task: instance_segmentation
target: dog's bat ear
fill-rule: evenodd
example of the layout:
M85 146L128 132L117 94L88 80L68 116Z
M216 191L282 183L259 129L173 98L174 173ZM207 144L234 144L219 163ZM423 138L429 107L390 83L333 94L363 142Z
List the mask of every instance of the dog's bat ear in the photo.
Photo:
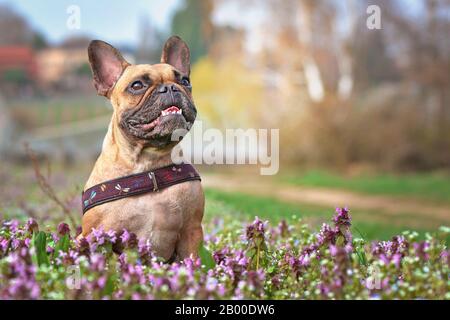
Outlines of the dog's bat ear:
M171 36L166 42L163 49L161 59L161 63L166 63L171 65L186 75L190 75L190 51L188 46L180 37L176 36Z
M99 40L94 40L90 42L88 49L88 55L94 81L94 85L97 90L98 94L108 97L110 92L126 67L130 65L122 56L118 50L106 42Z

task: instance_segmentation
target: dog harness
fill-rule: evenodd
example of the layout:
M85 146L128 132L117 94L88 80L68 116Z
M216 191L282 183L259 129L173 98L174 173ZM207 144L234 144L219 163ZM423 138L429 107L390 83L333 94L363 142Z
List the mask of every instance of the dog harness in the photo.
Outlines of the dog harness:
M85 190L82 194L82 204L83 214L88 210L98 205L123 198L151 192L155 192L173 185L188 181L201 180L200 176L191 164L173 164L168 166L149 171L131 175L103 182Z

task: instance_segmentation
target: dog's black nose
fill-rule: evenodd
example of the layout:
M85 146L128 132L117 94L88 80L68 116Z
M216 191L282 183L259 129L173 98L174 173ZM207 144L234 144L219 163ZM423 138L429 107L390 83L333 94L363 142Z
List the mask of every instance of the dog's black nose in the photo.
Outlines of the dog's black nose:
M158 93L175 92L179 91L179 90L175 84L160 84L157 90Z

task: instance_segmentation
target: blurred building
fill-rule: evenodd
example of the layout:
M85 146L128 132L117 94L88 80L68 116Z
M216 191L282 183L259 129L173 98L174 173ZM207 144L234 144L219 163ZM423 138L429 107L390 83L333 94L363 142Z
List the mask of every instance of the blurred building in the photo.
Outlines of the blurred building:
M11 70L19 70L23 72L26 77L30 80L34 80L37 75L37 68L35 56L32 49L30 47L22 46L13 46L9 47L0 47L0 71L2 74Z
M48 89L52 88L59 89L68 89L73 87L77 87L80 82L78 78L82 76L90 70L85 70L88 63L86 48L73 48L51 47L42 50L37 53L37 63L39 67L39 78L40 86L44 89Z
M49 47L38 51L36 56L39 73L39 87L45 91L72 93L78 91L89 93L93 93L92 78L88 57L87 50L90 40L89 38L84 38L80 39L69 39L60 46L56 47ZM134 63L134 57L130 50L126 50L123 55L129 62Z
M38 77L38 67L35 55L32 49L26 46L4 46L0 48L0 80L2 93L7 97L15 95L18 91L19 87L22 95L29 95L32 93L34 85Z

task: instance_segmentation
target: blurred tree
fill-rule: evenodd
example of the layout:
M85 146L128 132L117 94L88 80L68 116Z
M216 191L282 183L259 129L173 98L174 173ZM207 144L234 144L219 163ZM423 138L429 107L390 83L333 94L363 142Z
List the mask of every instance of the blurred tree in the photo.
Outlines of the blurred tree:
M248 71L239 56L232 56L223 59L218 63L208 57L203 57L193 66L192 73L192 78L193 94L201 116L213 125L223 128L252 126L261 122L260 116L264 116L261 109L263 94L262 95L263 86L260 74ZM226 81L218 81L218 79L226 79Z
M139 18L139 42L136 53L136 63L158 63L160 60L161 52L161 48L165 40L166 36L160 32L152 25L148 16L144 15Z
M387 40L385 36L385 31L381 30L374 31L366 28L356 28L353 34L353 40L350 46L352 54L355 83L355 90L360 92L381 84L387 81L394 81L399 80L399 71L396 66L395 61L387 52L388 46ZM359 22L360 25L365 23L366 16L360 15Z
M20 45L31 44L33 41L33 37L34 33L32 29L24 18L7 5L0 5L0 30L3 30L0 33L0 45Z
M439 152L438 158L441 165L450 166L450 36L450 0L427 0L421 2L422 11L416 18L405 13L402 6L397 2L391 5L388 10L383 11L390 30L391 41L395 42L397 62L401 69L403 81L417 88L418 100L416 111L420 114L424 125L428 126L429 134L433 137L430 142Z
M218 126L240 126L281 127L280 142L291 147L283 151L282 158L296 164L303 162L343 167L354 164L371 165L380 168L418 170L450 166L450 36L450 0L419 0L413 5L405 0L348 0L344 1L328 0L229 0L243 12L250 11L261 13L249 16L259 22L249 21L227 25L211 25L211 12L206 15L201 1L186 0L184 5L173 18L172 33L181 35L191 46L194 61L204 54L193 67L194 96L202 114ZM367 7L374 4L381 8L382 29L367 29ZM229 5L229 1L216 0L212 2L218 11Z
M263 75L266 86L262 109L268 111L276 104L278 112L271 114L272 124L283 123L283 130L279 132L282 141L293 148L282 154L295 162L309 160L316 164L344 166L354 162L371 163L375 166L392 169L427 169L450 165L450 11L450 0L421 0L412 5L408 1L360 0L335 1L331 0L302 0L268 1L236 0L244 10L254 10L257 5L265 13L262 50L256 53L251 61ZM368 5L377 4L381 9L382 28L378 30L369 30L366 25Z
M211 20L211 15L213 8L213 0L207 0L202 1L194 0L185 0L184 4L174 15L172 19L171 32L173 35L177 35L187 42L190 48L191 56L191 63L195 63L197 60L208 52L209 46L212 39L213 28Z
M32 43L32 47L37 50L43 49L48 47L48 43L44 35L45 34L43 34L39 32L35 32L33 36Z
M9 69L2 72L2 80L14 85L21 85L25 84L29 82L29 79L25 71L21 69Z
M0 46L18 45L22 46L26 45L30 46L34 49L39 50L48 46L47 41L43 33L33 30L24 17L23 17L7 5L0 5L0 30L8 30L8 32L0 32Z
M91 41L91 37L85 36L69 36L61 42L60 47L67 49L86 49Z
M84 76L91 77L92 74L91 69L89 63L83 63L83 64L76 68L75 73L76 74L80 76Z

